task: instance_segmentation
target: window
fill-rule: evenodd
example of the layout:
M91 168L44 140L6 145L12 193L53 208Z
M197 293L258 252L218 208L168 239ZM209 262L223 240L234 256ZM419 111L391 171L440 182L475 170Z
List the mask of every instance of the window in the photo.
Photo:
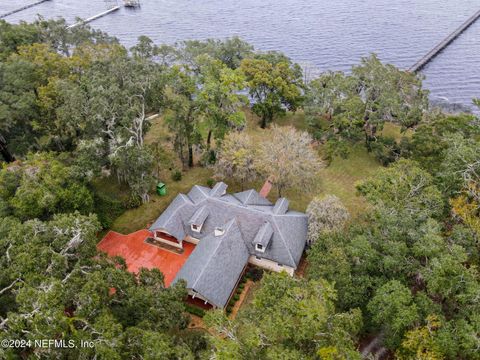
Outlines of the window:
M265 247L261 244L256 244L255 247L256 251L263 253L265 252Z

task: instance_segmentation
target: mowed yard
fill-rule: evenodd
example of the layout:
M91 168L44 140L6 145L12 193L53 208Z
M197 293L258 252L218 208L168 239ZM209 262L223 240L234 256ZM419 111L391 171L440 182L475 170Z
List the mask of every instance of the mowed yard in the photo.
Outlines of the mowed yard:
M353 147L350 156L346 159L336 158L318 174L318 179L312 189L292 189L285 191L284 196L289 199L291 209L305 211L312 198L329 194L337 195L349 210L354 218L365 210L366 204L362 198L357 195L355 187L356 183L374 174L377 169L381 166L372 155L368 153L362 143ZM171 171L163 171L159 179L167 184L167 196L152 194L150 202L134 209L128 210L114 221L111 230L126 234L145 228L155 221L178 193L187 193L194 184L207 185L208 180L214 177L213 169L196 166L191 169L184 171L181 181L173 181L170 176ZM152 120L152 126L146 137L146 143L160 142L169 152L173 152L169 133L162 117ZM293 114L289 114L277 122L280 126L294 126L300 130L306 130L304 115L300 112ZM247 131L258 141L262 141L263 132L270 130L262 130L258 125L258 119L251 113L247 112ZM229 186L229 191L241 191L240 185L232 179L224 179ZM247 185L246 188L260 189L266 179L260 179ZM390 134L397 135L399 131L398 127L390 124L385 130ZM277 198L276 190L272 189L269 198L273 203ZM175 167L180 169L180 164L176 161Z

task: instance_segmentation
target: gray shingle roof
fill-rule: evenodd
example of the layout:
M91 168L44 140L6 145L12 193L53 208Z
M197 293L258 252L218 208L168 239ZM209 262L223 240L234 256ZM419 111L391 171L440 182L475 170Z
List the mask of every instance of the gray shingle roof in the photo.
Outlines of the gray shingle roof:
M253 244L259 244L263 246L265 248L267 248L269 244L273 234L273 229L270 223L271 222L265 222L258 231L253 241Z
M165 230L174 237L181 242L185 237L186 233L185 232L183 221L185 213L193 212L194 208L194 205L190 199L190 198L183 194L179 194L168 207L155 222L151 226L149 230L151 231L160 230Z
M267 222L271 224L273 231L269 247L261 256L272 261L295 268L298 264L306 242L307 218L305 214L288 210L288 199L279 199L275 205L244 205L238 198L246 199L247 192L232 194L226 194L220 197L211 197L211 189L195 185L187 195L179 195L152 226L150 230L162 229L168 232L180 240L187 235L200 239L213 232L219 224L227 224L231 219L236 219L244 242L251 255L258 255L255 251L253 243L261 227ZM201 233L193 233L188 222L202 206L208 211L208 216L204 221ZM225 184L221 184L214 193L224 188Z
M261 205L267 206L272 205L270 201L263 197L256 191L252 189L253 190L249 190L234 194L234 197L238 199L242 204L247 205L256 205L263 206Z
M224 195L225 195L228 185L222 182L218 182L210 191L209 195L212 197L220 197Z
M210 189L202 186L194 185L188 194L188 198L190 198L192 202L197 203L202 201L206 199L209 195Z
M289 201L285 198L279 198L275 204L275 205L272 211L273 211L274 214L284 214L288 211L289 205Z
M209 214L206 204L197 210L195 212L188 222L188 224L202 225L208 216Z
M222 308L226 306L232 292L248 260L249 253L242 239L240 230L235 220L232 220L223 226L224 234L220 236L216 236L212 233L202 239L181 269L174 280L174 283L182 279L187 282L187 288L193 290L198 293L212 304L218 307Z
M232 194L224 194L226 186L223 182L218 184L212 189L195 185L187 195L179 194L166 210L151 227L150 231L159 230L166 231L181 241L188 235L200 240L196 248L179 273L193 281L192 274L197 274L208 266L208 270L205 276L217 271L216 276L229 278L218 283L227 288L215 291L229 294L233 289L229 287L234 276L230 272L236 273L240 266L236 261L242 262L242 268L248 260L248 255L255 255L296 269L298 265L306 243L307 229L307 216L301 213L288 210L288 200L282 198L278 200L275 206L260 196L255 190ZM231 229L223 235L221 239L226 239L224 246L219 243L220 238L213 235L216 228L228 223ZM204 222L200 233L193 232L190 225L192 221ZM198 290L200 294L212 301L216 301L215 305L221 304L221 299L212 295L208 296ZM210 287L200 281L195 280L195 284L202 284L201 289L210 293L214 292ZM255 249L256 242L265 246L265 253L258 253ZM221 253L227 259L216 259ZM233 268L229 269L231 263Z

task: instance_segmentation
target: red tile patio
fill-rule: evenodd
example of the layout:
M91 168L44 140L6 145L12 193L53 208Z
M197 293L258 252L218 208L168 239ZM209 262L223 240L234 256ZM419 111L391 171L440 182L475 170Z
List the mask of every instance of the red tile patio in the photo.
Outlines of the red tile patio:
M184 250L183 254L177 254L150 244L144 241L153 235L147 230L141 230L131 234L125 235L111 231L98 243L97 248L101 251L105 252L110 256L120 256L124 258L129 271L136 273L143 267L148 269L157 268L164 274L165 280L165 285L169 286L196 246L188 242L183 242Z

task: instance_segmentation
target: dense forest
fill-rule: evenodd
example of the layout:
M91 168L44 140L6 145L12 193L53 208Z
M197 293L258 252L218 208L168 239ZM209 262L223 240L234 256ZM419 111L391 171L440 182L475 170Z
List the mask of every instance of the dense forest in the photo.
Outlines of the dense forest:
M360 359L372 356L361 351L363 342L376 337L391 359L480 359L480 119L471 113L447 113L430 105L421 77L382 63L375 55L362 59L349 73L327 72L314 79L283 53L258 51L241 39L186 41L172 45L159 45L142 36L135 47L126 50L116 39L86 26L67 29L65 21L40 19L33 23L0 24L0 340L57 339L92 342L95 346L65 348L1 347L0 359ZM378 165L374 173L355 184L355 191L347 196L361 199L361 210L354 212L334 194L310 197L303 208L310 218L305 272L296 276L265 272L249 301L234 319L222 310L208 311L204 318L205 329L188 329L189 317L184 301L187 294L184 284L166 287L161 271L143 269L137 274L129 273L124 260L96 252L99 238L122 212L149 204L158 178L181 182L184 175L199 167L209 172L204 185L218 178L241 187L270 177L278 195L317 188L321 174L341 159L352 158L361 147ZM122 197L110 198L97 183L103 178L122 190ZM160 121L166 134L153 131Z

